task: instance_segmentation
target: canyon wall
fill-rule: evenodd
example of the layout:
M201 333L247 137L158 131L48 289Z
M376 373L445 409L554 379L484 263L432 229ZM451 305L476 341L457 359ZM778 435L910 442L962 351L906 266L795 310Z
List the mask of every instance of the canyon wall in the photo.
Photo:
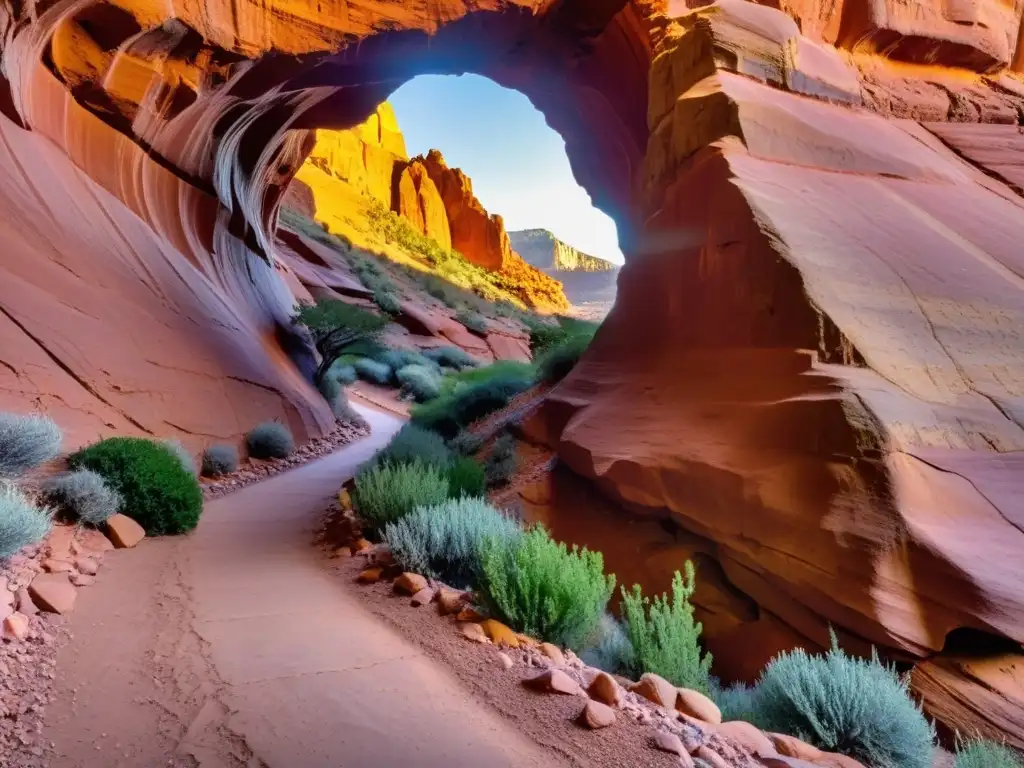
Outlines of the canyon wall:
M576 179L616 221L627 258L615 306L585 357L526 427L529 437L555 446L566 486L531 495L583 520L600 509L573 499L594 498L627 521L607 543L607 561L660 590L685 556L697 559L710 645L725 677L746 677L780 647L824 645L830 625L850 651L879 650L912 666L914 687L945 728L990 735L1024 747L1024 689L1016 672L1024 658L1024 578L1016 564L1024 550L1024 285L1022 188L1024 91L1020 4L844 0L839 3L782 2L778 8L731 0L693 9L676 0L446 0L437 4L367 2L174 3L159 8L139 0L80 2L5 5L2 15L2 159L11 187L0 199L11 247L0 258L0 304L7 327L0 377L3 407L42 407L68 422L76 439L122 430L184 435L198 441L237 433L258 417L286 417L302 437L327 428L330 415L295 370L309 352L288 328L291 295L275 260L275 222L283 191L315 145L315 128L347 129L365 120L396 86L418 73L478 72L525 93L563 136ZM639 537L656 520L669 540Z
M617 270L617 265L582 252L559 239L545 229L531 229L509 232L511 245L527 262L548 273L569 272L608 272Z

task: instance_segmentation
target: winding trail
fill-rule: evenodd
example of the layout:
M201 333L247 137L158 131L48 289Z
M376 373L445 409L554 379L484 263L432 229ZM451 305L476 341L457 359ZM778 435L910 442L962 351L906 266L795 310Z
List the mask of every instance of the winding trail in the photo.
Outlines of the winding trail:
M359 408L372 425L373 435L319 460L208 503L198 529L191 536L151 540L108 556L96 585L82 591L69 625L74 637L59 655L55 702L49 709L44 737L55 744L54 768L156 768L160 766L216 768L319 768L457 766L556 766L557 760L476 699L446 671L360 606L341 581L329 572L310 543L321 512L344 480L401 426L401 420L369 408Z

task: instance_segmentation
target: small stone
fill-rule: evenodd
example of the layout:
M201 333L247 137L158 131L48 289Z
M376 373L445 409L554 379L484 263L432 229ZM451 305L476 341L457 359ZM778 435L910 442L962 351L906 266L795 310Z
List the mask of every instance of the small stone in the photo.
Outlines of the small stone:
M428 588L428 582L423 576L418 574L405 572L398 576L394 583L394 589L396 592L412 596L421 591Z
M371 567L364 570L357 576L356 580L358 583L369 584L375 583L379 581L382 575L383 569L379 567Z
M598 701L589 700L578 718L579 723L593 730L604 728L613 725L616 719L614 710L610 707Z
M443 586L437 593L438 610L441 615L457 614L465 607L465 600L464 593Z
M411 606L418 607L429 604L434 599L434 590L429 587L421 590L411 597Z
M561 670L555 669L549 669L533 677L523 680L523 685L537 691L574 695L582 694L582 690L578 683Z
M78 587L85 587L93 585L96 579L95 576L77 573L72 573L69 578L72 584Z
M3 620L2 627L4 637L19 640L23 640L27 638L30 630L29 619L26 615L19 613L12 613Z
M695 690L680 688L675 705L677 711L690 716L698 720L715 725L720 724L722 720L721 712L717 705L705 695Z
M488 638L497 645L506 646L512 648L516 648L520 647L520 643L517 634L507 626L493 619L486 619L479 623Z
M539 651L549 658L557 666L565 666L566 661L563 652L556 646L550 643L544 642L539 645Z
M750 723L742 721L729 721L715 726L715 730L721 735L737 742L752 753L758 755L772 756L778 754L774 744L763 732Z
M630 691L642 696L657 705L670 709L674 709L678 693L676 688L664 678L652 673L645 673L638 682L630 687Z
M375 565L386 567L394 565L395 561L394 557L390 549L383 545L374 548L370 556L371 562Z
M38 615L39 611L32 599L27 588L22 587L17 591L15 603L18 612L30 616Z
M471 607L465 607L459 611L455 618L459 621L468 622L477 622L482 621L485 617L473 608Z
M351 544L350 547L352 553L357 554L365 552L372 549L373 544L364 538L360 538Z
M659 750L675 754L680 756L689 754L679 737L675 734L669 731L663 730L656 730L652 738L653 744Z
M489 641L486 634L480 625L475 623L468 622L460 625L460 630L463 636L472 641L480 643L488 643Z
M730 768L728 762L716 752L711 749L708 746L704 745L697 749L693 756L705 761L713 768Z
M50 558L43 561L42 564L42 569L48 573L69 573L74 571L74 566L71 562L64 560L59 560Z
M623 704L624 692L619 684L609 675L606 672L600 671L591 682L587 690L588 694L591 698L608 706L618 708Z
M73 610L76 598L77 592L68 579L67 574L43 574L36 577L29 587L29 592L35 604L45 611L60 614L65 614Z
M115 514L106 520L106 531L107 535L116 548L133 548L145 537L145 531L137 522L122 514Z
M508 670L512 668L514 664L513 660L505 653L500 651L496 654L500 665L506 670Z
M94 576L98 573L99 565L97 561L91 558L85 557L77 557L74 562L76 568L81 574L89 576Z

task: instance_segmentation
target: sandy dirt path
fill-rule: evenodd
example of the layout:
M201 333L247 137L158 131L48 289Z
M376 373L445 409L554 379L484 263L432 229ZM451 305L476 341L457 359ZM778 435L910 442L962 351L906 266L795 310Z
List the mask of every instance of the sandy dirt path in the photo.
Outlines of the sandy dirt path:
M198 529L190 536L145 541L138 548L110 554L95 586L83 590L69 624L74 637L58 656L57 700L49 709L44 737L55 744L54 768L144 768L198 766L205 768L320 768L458 766L554 766L560 763L460 686L451 674L361 607L346 585L330 574L309 543L321 512L343 481L402 425L398 418L363 407L374 434L325 458L208 503Z

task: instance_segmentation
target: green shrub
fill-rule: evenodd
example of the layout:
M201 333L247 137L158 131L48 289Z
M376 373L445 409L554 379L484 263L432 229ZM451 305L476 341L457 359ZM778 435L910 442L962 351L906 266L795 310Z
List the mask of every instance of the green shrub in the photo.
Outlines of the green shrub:
M468 457L459 456L454 458L446 468L445 473L449 483L449 494L451 498L458 498L464 496L476 496L480 497L484 496L486 482L484 469L478 462Z
M354 425L365 424L365 420L354 407L352 407L344 390L341 390L331 403L332 413L337 423Z
M481 554L486 541L492 541L499 547L509 547L523 534L518 525L481 498L464 497L450 499L438 505L417 507L412 513L385 527L384 538L395 557L406 569L442 580L457 587L472 587L480 581Z
M351 385L357 380L357 373L355 368L352 364L344 363L342 364L336 364L331 370L331 376L335 381L341 385Z
M470 456L475 455L483 445L484 439L467 430L463 430L448 441L448 446L453 453L462 456Z
M0 482L0 561L10 557L23 548L41 541L48 533L52 524L52 515L48 509L37 507L13 485Z
M581 660L588 665L605 671L611 674L621 674L632 666L633 650L622 624L609 613L605 612L601 617L595 636L591 638L580 654Z
M38 414L21 415L9 413L0 413L0 477L13 477L35 468L55 458L59 454L62 438L62 432L51 418Z
M148 535L180 534L192 530L197 524L202 511L203 497L197 480L184 469L175 455L164 446L142 438L116 437L103 440L70 456L68 462L71 469L90 469L102 476L109 487L122 497L125 509L145 530Z
M307 329L321 357L321 361L314 375L314 382L319 383L342 355L347 353L357 342L373 340L388 323L387 319L361 308L336 299L322 298L311 304L307 303L296 306L293 322Z
M237 471L239 463L238 450L234 446L223 444L219 445L212 445L205 449L202 456L202 475L209 477L217 477Z
M507 484L514 475L518 467L517 444L515 438L510 434L504 432L495 442L490 453L487 457L484 466L485 479L488 487L493 487Z
M445 501L448 496L448 484L442 469L428 466L417 460L410 463L397 464L391 463L377 464L357 474L353 501L354 505L371 529L379 531L388 523L397 521L419 506L433 506Z
M482 315L472 310L464 309L458 311L455 316L456 320L469 330L478 334L485 335L488 331L488 326Z
M102 476L88 469L81 469L76 471L64 473L47 479L42 485L42 489L49 502L53 504L66 513L86 523L97 526L119 512L123 503L120 494L108 487Z
M439 365L416 350L382 348L374 354L367 355L378 362L386 364L394 371L412 365L424 367L429 369L436 374L439 373Z
M395 316L401 313L401 305L400 301L395 294L388 291L378 289L374 291L374 301L381 310L390 315Z
M359 378L382 386L386 386L390 384L392 379L392 369L387 365L368 358L361 358L353 364Z
M186 471L195 476L199 474L194 460L191 454L179 440L175 439L166 439L161 441L176 457Z
M760 717L757 704L757 689L738 682L723 689L713 677L709 683L709 695L719 708L725 721L741 720L756 724Z
M981 740L973 740L958 745L955 760L955 768L1022 768L1024 763L1018 753L1006 746L993 741Z
M450 462L452 455L443 438L435 432L423 428L407 422L376 457L377 463L385 463L402 464L417 461L428 467L443 468Z
M473 385L497 379L504 380L520 380L528 386L535 382L536 374L534 367L530 364L517 361L505 360L496 362L486 366L466 369L446 375L441 383L441 394L450 394L461 390Z
M546 350L563 342L568 336L568 332L557 323L540 321L533 318L524 319L530 330L530 348L534 359Z
M295 447L292 435L288 427L278 422L271 421L262 423L249 432L246 436L246 442L249 456L258 459L284 459L292 454Z
M545 350L537 359L536 364L539 378L543 381L550 383L554 383L564 378L571 371L587 348L592 340L592 335L581 333L574 335L569 335L562 341Z
M403 390L411 394L417 402L425 402L440 396L440 375L433 369L417 365L408 365L397 371L396 376Z
M578 649L594 634L615 585L615 577L604 575L602 554L574 546L570 552L564 544L553 541L543 527L536 526L511 545L502 541L488 541L483 550L480 590L489 608L513 629L562 646Z
M690 599L695 589L694 568L688 560L685 565L685 578L677 571L672 579L671 600L664 594L656 596L652 599L644 597L640 585L634 585L632 591L621 590L622 598L621 610L634 654L632 673L637 677L647 671L657 674L678 686L700 691L707 692L711 659L710 653L702 656L699 641L702 625L694 620Z
M333 368L320 379L317 384L317 388L321 395L328 403L332 403L342 390L342 386L336 377Z
M473 368L479 365L478 361L468 353L458 347L450 346L433 348L423 350L423 356L437 363L438 365L463 370L467 368Z
M503 408L516 396L532 386L532 380L523 380L520 376L495 377L495 378L469 385L425 403L413 407L411 414L413 422L434 430L448 438L454 437L457 433L477 420Z
M910 696L907 682L892 668L881 663L875 653L870 660L849 657L840 649L833 634L833 647L827 654L812 656L802 649L782 654L769 664L758 683L755 700L758 715L756 724L763 729L793 735L823 750L845 754L876 768L929 768L933 762L931 753L934 731Z

